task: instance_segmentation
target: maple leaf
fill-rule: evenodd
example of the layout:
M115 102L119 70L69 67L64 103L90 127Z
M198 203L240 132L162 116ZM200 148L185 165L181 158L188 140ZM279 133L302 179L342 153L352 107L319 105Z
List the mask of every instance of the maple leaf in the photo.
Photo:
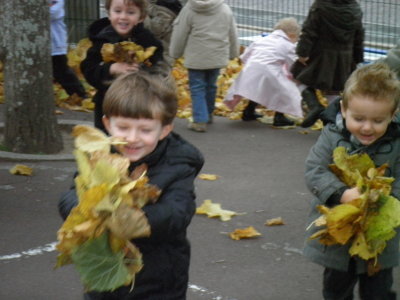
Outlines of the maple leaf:
M201 173L203 174L199 174L198 177L199 179L213 181L218 179L220 177L217 175L213 174L209 174Z
M268 226L283 225L285 224L282 218L281 217L277 217L277 218L268 219L265 224L266 225Z
M25 165L20 164L16 164L14 167L9 170L10 173L14 175L21 175L28 176L32 176L33 170L33 169Z
M79 247L75 248L71 256L75 266L80 275L81 279L89 291L112 291L130 281L130 274L124 262L124 253L121 251L115 254L111 249L108 240L108 234L104 233L100 237L88 240Z
M221 221L226 221L230 220L233 216L238 215L238 213L233 211L227 210L225 210L221 208L221 204L217 203L214 203L210 200L208 199L203 201L202 205L200 207L196 208L196 214L205 214L210 218L214 218L219 217Z
M261 236L261 232L260 234L253 226L249 226L249 227L241 229L236 229L228 235L234 240L238 240L243 239L252 238L256 237Z

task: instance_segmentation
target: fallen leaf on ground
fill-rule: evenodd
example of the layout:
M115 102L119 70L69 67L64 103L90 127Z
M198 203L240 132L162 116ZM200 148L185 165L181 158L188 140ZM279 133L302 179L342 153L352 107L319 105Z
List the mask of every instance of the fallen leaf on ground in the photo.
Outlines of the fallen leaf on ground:
M239 213L233 211L227 210L225 210L221 208L221 204L217 203L213 203L211 200L207 199L208 200L204 200L203 204L199 207L196 210L196 214L205 214L210 218L219 217L222 221L226 221L230 220L232 216L238 215Z
M20 164L16 164L11 170L10 168L10 173L14 175L21 175L28 176L32 176L33 170L33 169L25 165Z
M234 240L238 240L246 238L253 238L259 236L261 236L261 232L260 234L253 226L249 226L249 227L241 229L236 229L228 235Z
M220 177L218 175L212 174L208 174L202 173L204 174L199 174L198 177L199 178L203 180L207 180L212 181L216 180Z
M285 224L282 218L280 217L276 217L278 218L272 218L267 220L265 224L266 225L268 226L283 225Z

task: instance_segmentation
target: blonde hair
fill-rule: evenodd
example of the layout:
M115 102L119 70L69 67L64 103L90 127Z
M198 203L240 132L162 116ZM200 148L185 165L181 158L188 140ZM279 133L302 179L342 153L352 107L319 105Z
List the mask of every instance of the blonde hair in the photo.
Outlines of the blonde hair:
M343 107L347 109L349 101L356 95L363 96L376 100L374 101L393 101L394 106L393 111L398 107L400 99L400 83L397 78L396 73L391 70L387 64L380 62L367 65L357 69L351 74L345 84L343 95Z
M124 3L127 5L132 5L132 4L136 6L140 9L141 15L140 13L141 19L145 19L145 18L147 15L147 10L148 4L146 0L124 0ZM106 0L104 5L106 9L107 12L109 12L113 0Z
M281 19L275 24L274 29L274 30L278 30L279 29L283 31L287 34L289 35L289 34L298 36L300 34L301 28L296 19L292 17L290 17Z
M160 119L163 125L171 124L177 112L177 96L174 82L170 77L166 77L159 75L152 74L142 71L127 74L119 77L111 84L105 95L103 106L103 112L106 117L119 116L136 119L142 118L153 119Z

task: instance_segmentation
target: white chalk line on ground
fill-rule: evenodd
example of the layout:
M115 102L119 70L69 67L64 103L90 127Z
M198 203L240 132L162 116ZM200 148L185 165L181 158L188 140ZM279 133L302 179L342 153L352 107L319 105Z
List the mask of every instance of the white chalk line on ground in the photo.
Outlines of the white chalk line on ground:
M4 261L22 258L26 258L51 252L55 251L57 242L53 242L42 246L26 250L19 253L15 253L13 254L0 256L0 261Z
M59 242L53 242L45 245L34 248L32 248L22 252L5 255L0 256L0 261L9 261L17 259L25 258L29 258L34 256L41 255L52 252L56 250L56 244ZM228 297L220 296L217 292L208 290L207 288L203 287L190 283L189 283L188 287L191 292L198 294L212 297L211 300L236 300L238 299ZM284 251L293 253L297 254L301 254L301 250L290 246L286 242L284 246L280 246L274 243L266 243L261 246L264 250L272 250L283 249Z

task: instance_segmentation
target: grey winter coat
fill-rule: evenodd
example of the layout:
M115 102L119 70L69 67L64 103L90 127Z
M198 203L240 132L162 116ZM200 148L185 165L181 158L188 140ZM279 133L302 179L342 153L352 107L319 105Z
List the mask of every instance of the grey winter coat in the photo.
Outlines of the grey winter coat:
M184 55L184 64L186 68L199 70L214 69L225 67L229 61L239 55L239 46L237 36L236 24L230 7L221 0L189 0L183 8L174 22L169 52L172 57L177 59Z
M364 32L362 24L362 12L360 7L356 0L316 0L311 7L308 15L303 25L296 52L299 57L308 57L307 66L302 69L300 73L294 74L295 78L302 83L314 88L323 90L338 91L343 90L345 82L358 63L363 62L363 48Z
M400 125L392 122L384 136L371 145L367 146L358 145L354 142L342 121L340 115L335 114L330 116L331 120L325 121L327 123L316 143L311 149L306 160L306 166L305 177L307 186L313 195L312 208L308 224L309 224L321 215L316 209L316 205L334 205L339 203L332 203L331 201L335 194L338 194L337 201L341 197L346 187L328 168L329 164L333 163L332 158L332 154L334 149L339 146L343 146L347 148L349 153L364 152L370 155L376 166L380 166L385 163L390 164L384 176L390 176L396 178L392 185L392 195L400 200ZM314 262L323 266L341 271L347 271L351 257L348 252L349 248L348 244L343 246L339 245L327 246L323 245L317 240L310 240L307 238L304 251L304 255ZM378 262L382 268L390 268L398 265L399 259L399 233L394 238L388 241L385 249L382 254L378 256ZM354 257L356 261L358 273L365 273L367 264L365 260ZM308 237L322 228L314 226L306 232ZM335 123L336 115L338 121Z

